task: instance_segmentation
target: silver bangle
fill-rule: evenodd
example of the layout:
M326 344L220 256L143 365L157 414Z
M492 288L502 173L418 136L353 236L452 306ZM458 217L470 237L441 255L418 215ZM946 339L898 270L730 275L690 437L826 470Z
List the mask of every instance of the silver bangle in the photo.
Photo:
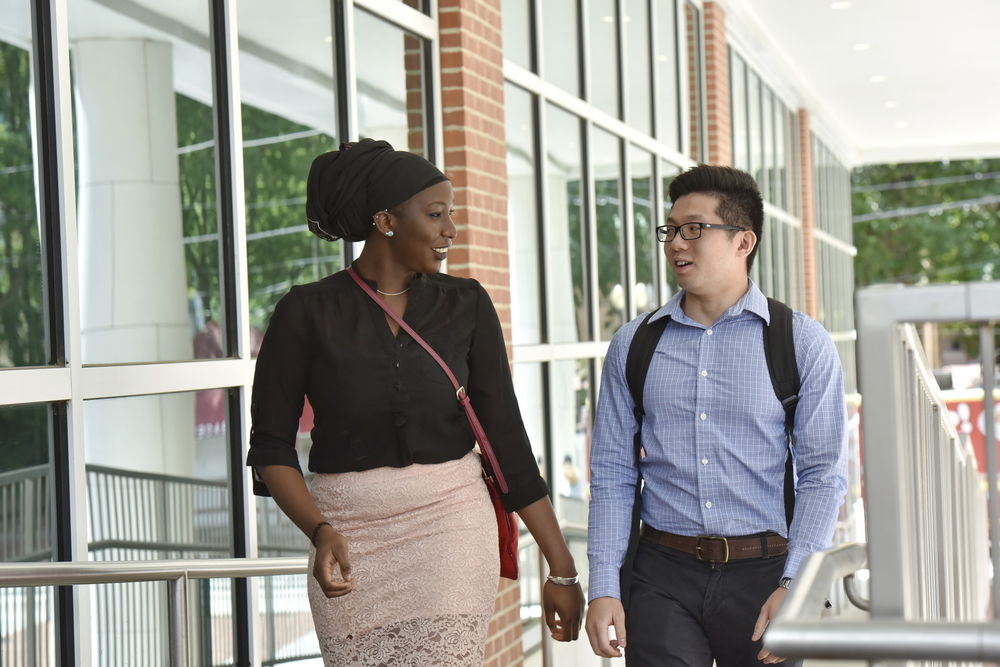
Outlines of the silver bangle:
M579 580L579 575L574 575L570 577L562 577L551 575L547 576L547 581L560 586L572 586L577 584Z

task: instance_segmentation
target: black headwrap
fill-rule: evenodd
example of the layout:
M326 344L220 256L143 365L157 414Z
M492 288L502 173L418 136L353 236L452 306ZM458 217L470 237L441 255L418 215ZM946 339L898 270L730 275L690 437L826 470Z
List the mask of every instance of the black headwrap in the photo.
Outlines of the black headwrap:
M308 176L306 211L310 231L325 240L361 241L365 239L370 231L375 213L398 205L431 186L446 180L446 176L425 158L409 152L396 150L386 141L364 139L354 144L342 144L340 150L324 153L314 159Z

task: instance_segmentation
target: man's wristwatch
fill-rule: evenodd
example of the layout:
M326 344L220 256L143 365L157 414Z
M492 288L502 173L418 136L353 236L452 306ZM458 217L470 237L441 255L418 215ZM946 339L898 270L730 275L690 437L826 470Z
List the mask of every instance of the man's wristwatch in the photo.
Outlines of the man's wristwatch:
M793 578L787 577L782 577L779 581L779 587L788 590L790 587Z

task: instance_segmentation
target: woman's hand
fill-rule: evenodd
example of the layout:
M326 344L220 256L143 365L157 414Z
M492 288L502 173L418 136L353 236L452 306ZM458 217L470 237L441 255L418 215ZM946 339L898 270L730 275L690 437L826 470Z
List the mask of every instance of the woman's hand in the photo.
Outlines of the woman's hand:
M579 584L568 586L555 584L547 580L542 589L542 603L546 623L554 639L558 641L572 641L578 638L582 620L585 602L582 590Z
M348 544L346 538L327 524L320 527L316 537L316 553L314 561L313 574L327 598L340 597L347 594L353 590L355 585L350 576L351 567L348 556ZM339 566L340 580L336 579L334 569Z

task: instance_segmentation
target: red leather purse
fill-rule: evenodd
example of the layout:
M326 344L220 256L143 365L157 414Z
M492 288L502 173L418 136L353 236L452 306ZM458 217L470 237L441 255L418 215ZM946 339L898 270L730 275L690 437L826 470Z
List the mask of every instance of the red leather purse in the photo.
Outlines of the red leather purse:
M513 580L517 580L519 562L517 545L519 530L517 520L513 513L506 511L502 503L500 492L507 493L508 487L501 471L490 443L480 422L473 409L464 387L460 386L455 376L444 360L398 315L392 310L352 268L348 266L347 273L389 316L432 356L446 374L455 389L457 400L464 410L482 454L483 475L497 519L500 562L500 576Z

